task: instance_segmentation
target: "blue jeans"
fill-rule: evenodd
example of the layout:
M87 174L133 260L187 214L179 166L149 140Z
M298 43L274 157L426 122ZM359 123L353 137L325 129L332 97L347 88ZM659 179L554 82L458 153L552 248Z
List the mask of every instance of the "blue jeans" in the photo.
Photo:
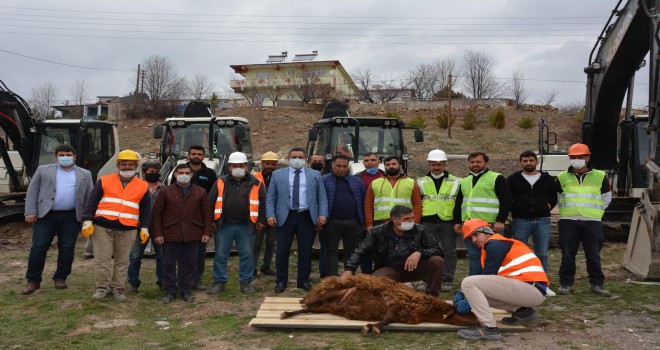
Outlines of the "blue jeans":
M55 236L58 235L58 250L57 267L52 280L65 280L70 275L75 253L75 245L81 225L77 220L75 210L64 212L49 212L42 218L38 218L33 227L32 245L30 251L26 276L27 281L40 283L42 280L42 275L48 250Z
M516 218L512 219L511 227L513 238L527 244L530 235L532 236L535 255L539 258L546 273L548 270L548 258L547 254L551 236L551 220L548 216L547 218L530 219L522 218Z
M139 277L144 252L148 243L142 244L139 234L138 234L130 254L128 270L128 282L131 284L139 287L141 284ZM154 243L152 238L150 238L154 251L156 263L156 273L157 283L160 287L163 283L162 274L162 246Z
M254 265L253 250L256 235L249 232L248 224L223 224L221 228L214 234L215 254L213 268L214 283L226 283L228 279L227 264L228 259L231 252L232 244L234 241L238 250L239 260L239 282L251 282L253 278Z

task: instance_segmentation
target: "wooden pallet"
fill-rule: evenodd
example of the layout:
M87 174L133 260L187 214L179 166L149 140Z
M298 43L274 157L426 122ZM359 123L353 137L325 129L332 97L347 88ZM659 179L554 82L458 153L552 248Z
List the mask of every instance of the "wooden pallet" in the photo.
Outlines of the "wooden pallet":
M349 320L342 317L326 313L324 314L301 314L283 320L279 318L283 311L293 311L301 308L300 298L266 297L255 317L250 323L251 327L268 328L295 328L318 329L356 329L360 330L368 322L357 320ZM426 331L426 330L441 331L455 331L464 327L438 323L422 323L413 325L398 323L393 323L383 328L389 330ZM523 326L509 326L498 323L499 330L509 332L524 332L528 330ZM496 321L507 315L503 310L490 309L494 314Z

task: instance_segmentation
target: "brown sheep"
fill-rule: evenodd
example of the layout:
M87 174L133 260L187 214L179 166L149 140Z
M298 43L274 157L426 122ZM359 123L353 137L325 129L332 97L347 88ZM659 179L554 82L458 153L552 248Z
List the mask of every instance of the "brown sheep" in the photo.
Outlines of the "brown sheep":
M337 277L329 277L324 279L309 292L301 301L303 308L296 311L289 311L281 313L281 320L302 313L329 313L353 320L380 321L375 324L369 323L362 328L362 333L381 333L382 327L395 322L413 324L424 322L443 323L461 326L472 326L477 324L478 320L474 314L460 314L456 312L452 305L437 298L421 293L393 280L375 276L360 274L344 279Z

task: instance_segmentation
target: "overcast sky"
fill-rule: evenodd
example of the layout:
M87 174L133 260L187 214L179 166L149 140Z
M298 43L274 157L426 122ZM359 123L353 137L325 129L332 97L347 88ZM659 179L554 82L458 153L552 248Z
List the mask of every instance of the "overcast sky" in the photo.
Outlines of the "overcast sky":
M168 56L180 75L206 74L219 92L228 91L228 82L233 72L228 65L264 63L268 55L288 51L290 59L296 54L319 50L319 60L339 60L349 73L358 69L369 69L382 76L401 76L419 64L428 63L437 58L452 58L460 63L466 50L471 49L488 53L495 59L495 76L509 80L513 70L521 69L531 93L528 102L536 102L553 90L557 90L557 104L578 104L584 101L586 76L583 71L594 43L617 0L532 1L528 0L422 1L345 0L325 1L282 1L138 0L88 1L4 0L0 5L0 79L24 98L29 99L31 87L50 81L58 87L58 101L73 99L71 88L76 79L84 79L89 87L89 98L100 95L124 95L133 90L137 65L151 55ZM648 98L648 72L646 68L638 72L634 107L646 106ZM44 62L44 60L95 69L78 68Z

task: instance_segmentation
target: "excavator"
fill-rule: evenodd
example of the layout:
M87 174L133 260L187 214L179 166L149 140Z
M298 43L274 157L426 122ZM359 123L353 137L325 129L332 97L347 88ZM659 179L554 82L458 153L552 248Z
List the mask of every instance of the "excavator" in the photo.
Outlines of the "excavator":
M0 140L0 221L23 218L25 195L31 177L39 165L48 164L55 162L54 150L61 144L69 145L77 149L76 165L89 170L92 174L94 182L100 176L116 171L115 162L119 149L119 143L117 129L114 123L96 120L78 119L61 119L35 120L26 101L7 87L4 82L0 81L0 129L5 133Z
M584 71L587 75L585 117L582 127L583 142L589 146L592 152L590 163L594 168L606 170L613 184L614 204L626 202L634 204L624 262L626 268L641 279L660 280L660 149L657 144L660 139L660 84L660 58L658 50L660 46L660 0L619 0L611 14L590 54L588 64ZM646 64L645 58L648 54L649 67L648 116L634 116L631 111L636 72ZM621 119L619 113L627 95L625 118Z

